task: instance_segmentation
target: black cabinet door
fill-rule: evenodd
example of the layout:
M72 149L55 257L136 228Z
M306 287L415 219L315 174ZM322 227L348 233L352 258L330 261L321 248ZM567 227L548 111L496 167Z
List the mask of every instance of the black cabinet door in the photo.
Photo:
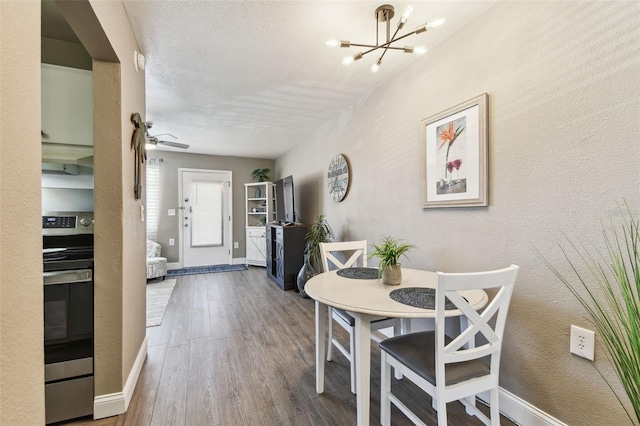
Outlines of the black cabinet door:
M294 289L296 280L297 274L303 264L306 232L306 227L302 226L282 226L269 224L267 228L267 275L271 278L284 290Z

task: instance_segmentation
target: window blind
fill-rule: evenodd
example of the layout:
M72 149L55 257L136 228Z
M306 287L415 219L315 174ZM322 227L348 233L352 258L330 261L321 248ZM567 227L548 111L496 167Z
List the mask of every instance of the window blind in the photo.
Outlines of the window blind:
M150 159L147 164L146 173L146 203L147 207L146 218L146 222L147 238L154 241L157 241L157 235L160 211L160 161L156 159Z

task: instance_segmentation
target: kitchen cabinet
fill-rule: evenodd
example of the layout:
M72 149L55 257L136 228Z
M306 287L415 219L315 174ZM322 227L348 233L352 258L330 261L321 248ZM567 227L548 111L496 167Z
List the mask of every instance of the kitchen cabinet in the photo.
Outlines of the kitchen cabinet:
M42 120L41 126L42 134L42 142L59 144L93 146L93 88L91 71L46 64L41 64L41 86Z

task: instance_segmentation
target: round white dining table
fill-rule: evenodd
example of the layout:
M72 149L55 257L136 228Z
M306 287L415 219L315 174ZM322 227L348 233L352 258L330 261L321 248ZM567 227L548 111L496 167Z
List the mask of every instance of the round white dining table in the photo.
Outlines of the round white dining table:
M370 393L370 361L371 351L370 344L371 322L381 317L408 318L435 318L435 310L416 307L397 302L390 297L391 292L398 289L415 287L436 289L436 272L402 268L402 283L396 286L386 285L377 279L365 279L349 278L338 275L336 270L322 273L314 276L305 284L305 291L315 302L316 356L316 389L318 393L324 393L324 372L325 362L326 328L328 320L328 306L345 310L355 318L355 330L357 424L361 426L369 425ZM477 311L488 303L488 296L482 289L459 292ZM447 310L444 316L453 317L462 315L459 310Z

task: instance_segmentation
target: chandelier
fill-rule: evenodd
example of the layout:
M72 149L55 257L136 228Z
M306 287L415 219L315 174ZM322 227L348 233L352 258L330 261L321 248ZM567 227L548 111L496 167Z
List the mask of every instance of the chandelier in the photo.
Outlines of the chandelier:
M391 45L414 34L419 34L427 31L428 29L442 25L446 20L443 18L436 20L429 24L424 24L416 28L411 32L398 37L398 33L404 26L413 11L411 4L406 7L396 26L395 32L391 36L391 21L395 13L393 5L385 4L380 6L375 10L376 28L376 45L355 43L345 40L339 40L333 39L326 42L329 47L340 47L344 48L355 47L367 48L368 50L361 51L351 56L344 57L342 61L343 65L348 65L360 59L367 54L382 49L382 53L378 59L371 67L371 72L377 72L381 65L384 57L388 50L398 50L419 55L426 53L426 46L418 46L415 47L406 45L401 47ZM384 23L386 31L386 41L380 44L379 35L379 31L380 23Z

